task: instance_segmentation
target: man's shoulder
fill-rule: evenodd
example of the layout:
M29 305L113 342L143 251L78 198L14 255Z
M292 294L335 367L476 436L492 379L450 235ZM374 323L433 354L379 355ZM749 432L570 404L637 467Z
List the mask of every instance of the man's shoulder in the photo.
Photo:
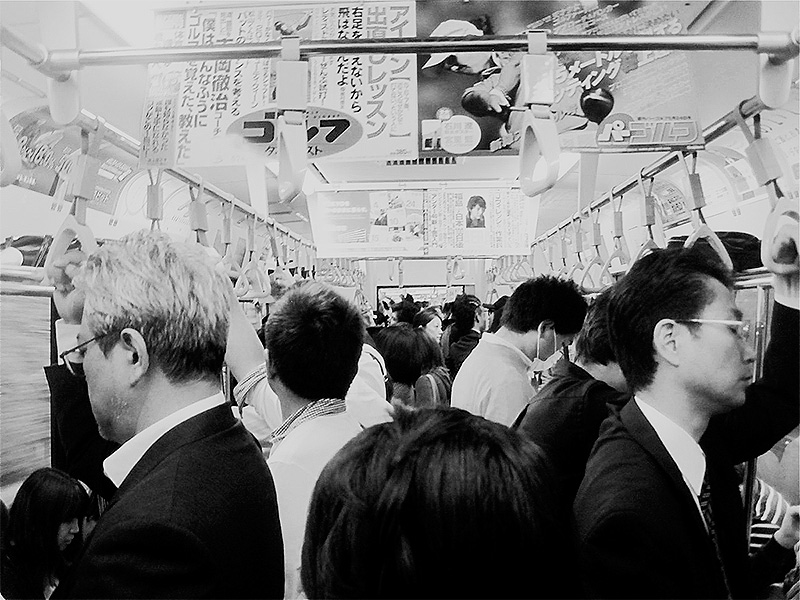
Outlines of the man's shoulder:
M302 423L293 430L276 446L269 459L268 463L273 464L277 462L307 466L313 471L320 470L336 452L350 440L361 432L363 428L350 410L344 412L332 415L321 416Z

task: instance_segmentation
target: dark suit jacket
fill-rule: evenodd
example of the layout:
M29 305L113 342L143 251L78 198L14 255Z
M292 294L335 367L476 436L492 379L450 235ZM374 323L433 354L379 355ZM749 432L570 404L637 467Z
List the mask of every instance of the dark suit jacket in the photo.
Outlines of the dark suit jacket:
M258 445L242 424L233 417L229 406L223 405L201 413L169 431L148 450L125 479L95 528L70 580L59 586L55 594L60 597L90 598L281 598L284 590L283 547L273 480Z
M593 446L597 439L601 424L612 411L617 411L629 401L630 396L615 389L603 382L595 379L586 370L562 358L553 369L553 377L536 395L522 412L512 427L541 446L548 456L559 480L564 501L571 505L585 472L586 464Z
M51 395L51 424L52 466L63 470L72 476L82 481L105 499L110 500L117 489L103 473L103 461L120 446L116 443L105 440L100 437L95 419L90 406L86 381L70 374L65 365L52 365L44 368Z
M676 464L635 402L630 402L616 415L610 416L603 425L573 507L582 558L581 572L590 596L605 598L725 598L725 588L714 550L702 518ZM706 476L712 488L711 504L728 581L734 598L754 598L759 588L779 578L792 565L792 552L781 548L772 540L755 559L749 560L745 526L746 521L733 465L764 453L800 421L798 333L798 312L775 304L771 342L765 358L764 378L747 389L746 404L730 413L713 418L700 442L707 459Z

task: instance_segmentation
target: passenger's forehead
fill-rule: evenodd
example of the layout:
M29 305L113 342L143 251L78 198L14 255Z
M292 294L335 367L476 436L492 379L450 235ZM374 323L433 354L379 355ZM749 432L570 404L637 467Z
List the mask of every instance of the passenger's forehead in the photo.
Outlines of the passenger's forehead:
M742 313L736 304L733 291L717 280L711 279L706 283L713 294L713 300L704 307L703 314L714 314L718 316L724 316L737 319L741 317Z

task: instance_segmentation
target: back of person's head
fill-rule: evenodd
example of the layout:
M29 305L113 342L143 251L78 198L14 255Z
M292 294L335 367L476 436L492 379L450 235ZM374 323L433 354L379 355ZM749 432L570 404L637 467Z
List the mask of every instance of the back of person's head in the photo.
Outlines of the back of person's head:
M424 327L436 318L442 320L442 315L440 310L435 307L427 307L416 313L411 324L415 327Z
M344 398L356 374L365 334L365 327L357 307L337 293L328 285L313 281L309 281L291 289L273 306L266 327L267 347L270 373L277 375L286 387L303 399Z
M419 310L419 306L412 300L411 301L408 296L392 306L392 312L395 313L396 322L401 323L407 323L411 324L413 321L415 316Z
M575 281L562 279L552 276L539 276L521 283L512 294L504 307L500 325L516 333L526 333L537 329L542 322L547 320L552 322L556 333L564 335L578 332L582 326L586 311L586 304Z
M608 326L608 309L610 298L611 288L608 288L596 297L588 309L583 326L575 339L576 358L581 362L605 365L616 361L616 356L611 345Z
M502 320L502 316L504 309L509 297L505 295L496 300L492 305L486 305L492 318L491 324L487 331L490 333L496 333L501 326Z
M608 324L611 343L622 371L632 391L638 391L652 383L657 367L653 342L653 334L656 324L663 319L686 319L697 318L707 304L713 301L714 293L709 284L710 280L716 280L730 288L732 284L730 274L719 260L693 248L658 249L634 263L624 277L614 285L610 297L608 311Z
M229 304L226 284L201 246L173 241L167 234L142 230L125 236L118 241L109 241L89 257L82 273L76 279L76 285L86 293L85 310L89 329L93 336L107 335L96 342L106 355L119 340L119 335L126 327L138 331L145 341L150 361L172 382L177 383L197 379L219 380L225 354L229 322Z
M397 409L394 421L370 427L345 445L326 466L318 479L310 504L301 570L304 589L309 598L336 598L551 597L555 592L551 564L566 557L554 550L555 522L549 471L539 447L504 426L458 409Z
M83 517L87 508L88 496L78 481L60 470L47 467L36 470L27 477L17 492L9 512L9 520L7 528L7 539L4 543L5 549L13 554L16 564L20 567L32 584L44 586L47 578L58 575L58 571L63 565L63 557L58 541L59 527L63 524Z
M375 341L379 351L384 359L388 373L394 382L413 385L420 376L443 364L442 354L439 345L423 330L406 323L399 323L380 330L376 335Z
M469 294L461 294L455 298L452 304L452 317L455 327L462 335L473 328L478 311L482 310L482 304L480 300L477 296Z

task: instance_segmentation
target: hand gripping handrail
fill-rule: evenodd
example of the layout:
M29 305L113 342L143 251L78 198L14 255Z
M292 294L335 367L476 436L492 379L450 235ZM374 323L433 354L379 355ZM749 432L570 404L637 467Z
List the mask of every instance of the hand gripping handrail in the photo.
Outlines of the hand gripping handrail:
M692 203L691 219L693 230L684 243L684 248L690 248L700 239L705 239L717 254L728 269L733 271L733 263L725 247L715 232L708 226L702 213L702 207L706 206L700 177L696 170L696 153L693 153L693 168L689 171L683 152L679 150L678 157L688 176L690 196Z
M759 186L764 186L770 199L771 211L767 217L761 243L761 261L771 272L779 274L789 274L799 270L798 253L800 249L800 236L798 224L800 220L800 198L785 195L776 181L783 175L775 151L770 139L761 137L760 116L754 117L754 132L750 131L742 114L740 105L735 115L738 123L749 142L746 153ZM790 248L794 243L794 251Z
M249 253L247 262L243 267L235 285L235 291L240 300L257 300L268 301L271 297L271 287L268 276L264 273L259 260L264 248L257 245L255 233L257 218L253 215L252 220L248 220L247 249Z
M556 55L547 53L547 35L545 31L532 31L527 33L528 39L528 53L522 58L520 89L518 93L523 94L524 103L527 107L522 120L519 158L520 164L520 187L525 196L535 196L552 187L558 179L560 149L557 130L551 107L554 102ZM543 179L533 179L534 168L542 157L546 165L546 173Z
M611 273L610 269L612 261L618 259L623 271L627 271L631 261L627 243L624 235L624 231L622 207L622 196L619 197L620 201L618 207L614 202L613 186L609 191L609 203L613 206L614 230L614 249L609 255L602 267L600 271Z
M48 272L53 262L65 254L73 240L78 240L84 253L88 256L98 248L94 235L86 223L86 211L89 200L93 198L100 166L100 161L97 155L105 133L105 121L99 118L97 133L91 134L82 130L81 141L81 152L76 158L70 173L65 197L73 197L73 202L70 212L60 226L48 251L44 266L44 273ZM44 281L48 282L49 278L45 275Z
M633 262L637 261L654 250L660 248L655 241L652 228L656 224L655 213L655 199L652 194L652 190L654 185L654 179L650 179L650 184L649 189L645 188L641 170L638 173L638 177L643 199L642 212L642 225L647 229L647 238L640 247Z
M595 251L590 261L586 266L581 279L579 285L583 290L589 293L599 293L608 285L614 282L613 276L607 269L603 269L606 263L605 255L607 254L599 222L600 209L593 210L592 233L592 241ZM600 267L600 272L597 286L595 281L591 274L591 270L595 267ZM586 284L588 279L589 285Z

